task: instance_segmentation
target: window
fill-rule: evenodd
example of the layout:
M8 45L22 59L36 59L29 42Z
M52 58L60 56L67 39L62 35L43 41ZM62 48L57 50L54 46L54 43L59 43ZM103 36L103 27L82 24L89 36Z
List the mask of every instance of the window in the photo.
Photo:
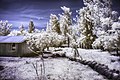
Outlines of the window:
M12 49L13 51L17 49L16 48L15 43L12 44Z

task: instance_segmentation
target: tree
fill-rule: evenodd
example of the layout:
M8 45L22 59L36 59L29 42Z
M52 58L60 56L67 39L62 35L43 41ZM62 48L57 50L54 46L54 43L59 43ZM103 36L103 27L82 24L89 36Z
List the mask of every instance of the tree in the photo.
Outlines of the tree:
M100 37L101 34L100 33L106 32L111 29L112 21L112 13L111 4L112 4L111 0L83 0L85 7L84 6L81 10L80 8L77 24L78 23L79 28L80 26L80 31L82 35L80 36L82 36L81 39L78 39L83 41L81 42L80 43L85 47L92 47L92 45L91 45L95 39L96 37ZM84 46L87 45L89 46Z
M24 27L22 23L21 26L19 28L21 33L23 33L24 29Z
M96 48L109 51L109 52L113 51L117 51L116 52L118 55L118 50L120 50L120 33L116 32L118 31L110 30L112 31L108 31L110 32L105 35L101 36L94 41L92 45L94 49L95 48Z
M72 21L71 16L72 12L70 12L70 8L68 8L64 6L60 8L65 12L61 14L59 14L60 18L60 28L63 35L67 37L67 42L68 40L68 47L69 45L69 36L68 38L66 34L67 33L71 34L71 30L70 26L72 25Z
M28 36L27 39L27 43L29 46L29 48L32 52L40 57L42 61L41 70L42 68L43 70L44 75L42 74L42 69L41 72L42 77L43 76L45 76L45 66L43 56L45 47L46 48L51 47L55 47L60 46L63 42L64 38L65 37L61 35L57 35L59 34L55 32L45 32L45 31L41 33L34 33ZM40 77L41 78L39 78L37 70L36 73L39 80L40 79L47 80ZM34 63L33 65L36 71L37 69L37 62L35 67Z
M29 24L29 27L28 32L30 33L34 32L35 29L33 21L31 20Z
M91 15L89 15L89 19L90 17L91 19L94 24L93 27L94 25L93 29L93 33L97 35L95 36L98 36L98 32L102 31L103 29L102 25L100 24L104 23L100 21L105 18L110 18L110 20L112 16L112 12L111 5L112 4L111 0L83 0L85 6L89 8L89 10L91 13Z
M91 12L88 7L83 7L85 8L80 9L79 15L79 19L78 24L80 28L81 38L83 39L79 39L81 40L79 41L81 46L82 44L84 48L92 48L92 44L94 41L96 37L93 33L93 30L94 24L90 16L91 16Z
M56 33L61 34L60 25L58 18L56 15L51 14L50 17L49 23L48 24L46 32L47 31L50 32L48 31L53 32L58 32Z
M27 42L29 46L30 50L31 50L35 53L42 53L43 52L45 48L52 47L56 47L61 45L62 43L63 45L64 40L64 36L60 35L57 34L59 33L51 32L45 32L41 33L35 33L31 35L30 34L27 38Z
M106 50L110 52L111 51L116 51L118 54L118 50L120 50L119 48L120 46L119 47L120 43L120 39L119 34L120 36L120 31L118 30L120 30L119 26L120 28L119 17L118 19L119 15L118 12L114 11L112 11L111 6L112 3L111 0L95 0L98 1L99 1L101 5L99 7L99 11L100 9L99 13L100 19L100 23L101 29L97 30L97 36L98 38L94 41L92 45L94 49L95 48L98 48L104 50ZM94 3L94 0L92 0L93 1ZM88 0L84 0L86 1ZM99 4L98 2L97 4ZM98 28L97 26L96 28Z
M60 25L62 33L62 34L66 36L66 33L69 33L70 35L70 31L69 28L70 30L70 25L72 25L72 21L71 16L72 12L70 12L70 8L68 8L64 6L60 8L65 12L61 14L63 15L59 14L60 18Z
M112 10L111 7L112 3L111 0L83 0L85 6L89 7L89 8L92 12L94 14L91 14L95 17L96 16L103 17L107 18L105 17L111 17Z
M1 21L0 22L0 34L1 36L5 36L9 34L11 30L12 26L12 24L9 24L8 21L3 21L5 22Z
M94 41L92 45L94 49L95 48L96 48L109 51L109 52L114 51L116 51L117 55L119 50L120 50L120 23L118 22L113 22L111 30L106 31L108 32L104 32L104 34L99 37Z

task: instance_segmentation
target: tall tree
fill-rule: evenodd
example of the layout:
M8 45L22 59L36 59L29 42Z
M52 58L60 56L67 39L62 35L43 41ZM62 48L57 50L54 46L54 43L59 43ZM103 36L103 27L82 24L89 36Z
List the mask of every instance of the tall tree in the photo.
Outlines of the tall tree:
M50 17L50 19L47 27L47 31L54 32L58 32L56 33L61 34L60 25L58 18L56 15L51 14Z
M34 24L32 20L30 20L29 25L28 32L30 33L34 32L35 29Z
M24 29L24 27L22 23L21 26L19 28L21 33L23 33Z
M92 14L88 15L90 19L91 18L92 19L94 23L94 28L93 26L94 31L94 35L95 33L97 36L97 32L101 30L103 30L103 28L101 24L104 23L100 20L103 20L105 18L111 18L112 17L112 13L111 4L112 4L111 0L83 0L85 6L88 7L91 13Z
M71 34L71 30L70 26L72 25L72 21L71 16L72 12L70 12L70 8L68 8L64 6L60 8L63 10L63 13L58 15L60 15L60 25L61 31L64 36L66 36L68 43L68 47L69 45L69 37L66 35L68 34L66 33Z
M93 29L94 23L93 24L92 19L87 16L91 15L91 12L88 7L84 7L84 8L80 10L79 15L80 16L79 23L81 35L82 40L81 38L80 44L83 45L84 48L92 48L92 44L94 41L96 37L93 33Z
M96 36L99 37L99 33L103 32L101 31L105 31L107 30L110 29L112 20L111 19L112 15L111 17L112 12L111 9L111 4L112 4L111 0L83 0L85 7L84 6L81 10L80 8L78 20L77 23L78 21L78 26L80 27L80 31L82 35L80 36L82 36L80 40L83 40L80 43L84 45L84 47L91 48L92 46L93 41L95 40ZM107 20L109 23L103 21L103 20ZM107 29L105 30L103 29Z

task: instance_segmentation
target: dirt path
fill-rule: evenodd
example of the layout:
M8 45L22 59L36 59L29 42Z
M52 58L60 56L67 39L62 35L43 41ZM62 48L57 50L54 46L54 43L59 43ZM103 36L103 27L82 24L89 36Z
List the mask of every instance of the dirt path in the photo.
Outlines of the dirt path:
M73 61L69 61L68 59L64 58L48 58L44 60L45 62L45 75L48 80L107 80L103 78L104 77L98 74L98 73L94 71L89 67ZM37 76L34 68L32 64L33 63L34 65L37 61L38 69L37 67L38 71L38 74L41 75L41 69L40 65L42 64L41 60L38 58L19 58L7 57L5 58L0 58L0 65L4 66L5 68L4 70L0 71L0 78L2 79L6 79L23 80L37 80Z

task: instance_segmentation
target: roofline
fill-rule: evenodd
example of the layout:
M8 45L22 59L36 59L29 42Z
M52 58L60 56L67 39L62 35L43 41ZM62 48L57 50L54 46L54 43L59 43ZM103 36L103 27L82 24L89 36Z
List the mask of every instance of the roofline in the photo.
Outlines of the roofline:
M0 42L0 45L2 43L6 44L9 43L7 44L14 43L23 43L27 40L20 42Z
M26 41L26 39L24 39L18 42L14 41L7 42L7 41L5 42L0 41L0 43L2 43L5 44L6 43L10 44L10 43L22 43ZM6 39L11 37L14 37L14 36L8 36L6 38L3 39ZM5 37L5 36L2 36L2 37ZM21 36L24 37L24 36ZM17 36L17 37L19 37ZM15 36L16 37L16 36Z

